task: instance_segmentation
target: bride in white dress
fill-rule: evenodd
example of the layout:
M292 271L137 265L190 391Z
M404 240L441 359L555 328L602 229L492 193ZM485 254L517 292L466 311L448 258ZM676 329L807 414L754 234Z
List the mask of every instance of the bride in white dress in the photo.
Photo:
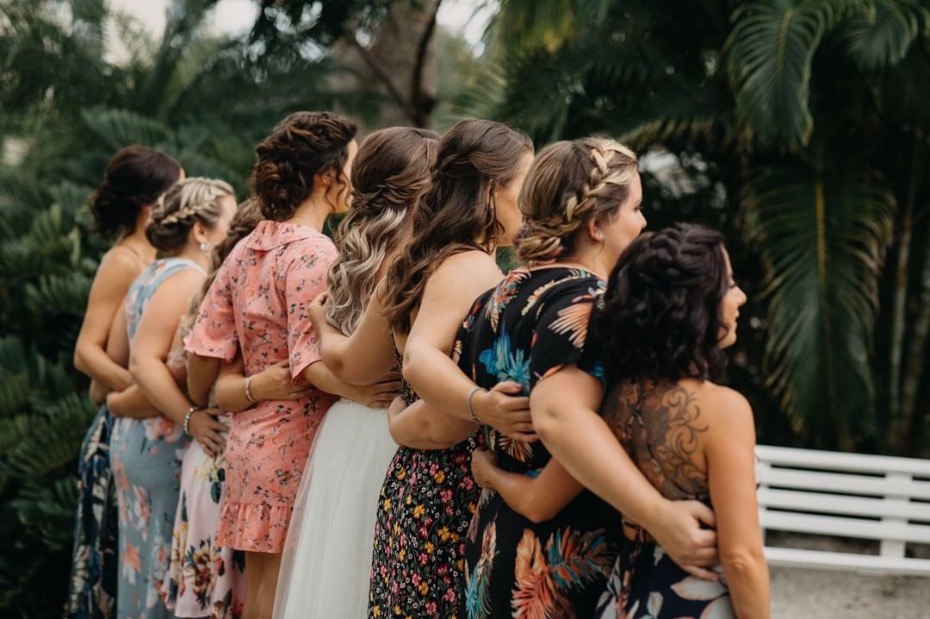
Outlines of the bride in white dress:
M397 447L389 433L386 409L374 409L343 398L330 408L315 439L300 486L283 556L273 614L275 619L364 618L367 612L369 580L377 504L384 476ZM438 147L438 134L422 129L396 127L373 132L359 148L351 173L353 189L352 211L340 225L334 239L341 253L329 274L329 288L325 304L315 303L310 314L322 340L324 364L342 381L359 384L370 383L374 379L366 366L384 367L384 356L394 349L390 334L379 327L381 320L363 320L364 311L377 292L378 283L394 253L402 247L409 232L407 212L413 209L430 185L430 175ZM352 333L371 344L367 359L348 359L342 354ZM394 390L396 375L383 383Z

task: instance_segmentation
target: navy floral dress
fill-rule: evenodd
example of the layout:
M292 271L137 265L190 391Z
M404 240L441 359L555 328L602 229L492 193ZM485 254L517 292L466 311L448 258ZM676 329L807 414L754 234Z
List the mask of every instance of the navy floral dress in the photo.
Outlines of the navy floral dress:
M461 617L458 610L463 591L464 538L476 507L479 489L471 473L471 453L482 442L480 434L476 434L448 449L424 451L400 446L389 467L381 490L377 512L370 584L368 614L370 618L404 617L456 619ZM408 405L419 399L404 380L403 395Z
M485 489L481 494L476 515L466 541L466 593L460 612L470 619L497 617L591 618L617 555L617 545L622 536L620 514L589 491L583 491L550 520L536 524L512 510L496 492ZM466 323L460 365L478 385L490 388L502 381L519 381L528 395L536 383L571 364L600 379L603 373L597 346L585 346L592 307L603 291L603 281L584 271L561 266L532 270L513 270L497 287L478 299ZM489 427L482 428L488 448L496 454L498 466L508 471L535 477L552 458L541 442L528 443L512 440Z

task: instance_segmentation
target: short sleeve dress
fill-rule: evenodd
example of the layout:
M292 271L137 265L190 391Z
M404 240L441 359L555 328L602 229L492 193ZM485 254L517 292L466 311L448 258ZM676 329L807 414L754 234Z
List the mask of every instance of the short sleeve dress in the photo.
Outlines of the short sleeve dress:
M233 249L218 271L217 276L204 299L193 328L184 345L189 353L232 361L240 347L247 375L253 375L280 361L288 359L295 385L307 385L301 374L304 369L321 358L318 337L307 311L314 298L326 289L327 273L338 252L330 240L312 227L265 220ZM282 552L299 484L315 433L336 397L312 388L305 397L296 400L259 402L255 407L234 415L226 444L226 487L217 539L220 544L249 552L278 553Z
M622 532L619 512L585 489L552 519L536 524L511 509L496 492L484 488L466 540L465 591L461 615L470 619L494 617L591 617L614 562ZM477 300L466 323L460 366L479 385L490 389L500 381L516 381L530 394L537 382L571 364L600 379L603 373L598 347L586 340L593 305L603 292L603 282L586 271L557 266L531 270L512 270L498 286ZM487 447L497 455L498 467L534 478L552 458L541 442L528 443L511 439L484 425L483 430Z

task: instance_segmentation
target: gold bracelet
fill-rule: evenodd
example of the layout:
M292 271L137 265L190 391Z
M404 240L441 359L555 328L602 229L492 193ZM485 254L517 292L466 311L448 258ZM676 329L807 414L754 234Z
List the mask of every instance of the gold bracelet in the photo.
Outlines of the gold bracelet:
M253 404L257 402L253 397L250 390L251 381L254 376L247 376L245 384L245 396L248 401Z

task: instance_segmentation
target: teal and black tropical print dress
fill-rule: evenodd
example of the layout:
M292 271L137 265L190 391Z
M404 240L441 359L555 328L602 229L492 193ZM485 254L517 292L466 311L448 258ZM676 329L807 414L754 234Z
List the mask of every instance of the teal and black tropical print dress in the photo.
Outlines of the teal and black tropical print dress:
M585 489L551 520L536 524L512 510L495 491L482 490L476 514L466 538L465 593L461 614L469 619L505 617L591 617L611 571L622 535L620 514ZM478 299L465 323L460 366L479 385L490 389L500 381L519 381L528 395L537 382L571 364L600 379L603 372L597 345L586 346L586 337L592 309L603 290L603 282L586 271L558 266L534 270L514 270L495 288ZM527 443L510 439L488 427L483 427L486 446L496 454L498 467L534 478L552 458L541 442Z

